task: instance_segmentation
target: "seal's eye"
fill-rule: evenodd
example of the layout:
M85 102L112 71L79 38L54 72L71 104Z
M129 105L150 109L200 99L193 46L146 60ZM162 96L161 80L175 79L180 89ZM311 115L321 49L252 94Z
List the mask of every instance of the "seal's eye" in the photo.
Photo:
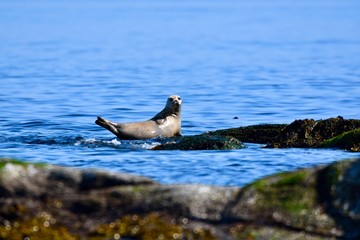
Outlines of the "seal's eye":
M171 101L175 100L173 98L169 98L170 102Z
M179 98L178 96L178 100L181 100L180 96Z

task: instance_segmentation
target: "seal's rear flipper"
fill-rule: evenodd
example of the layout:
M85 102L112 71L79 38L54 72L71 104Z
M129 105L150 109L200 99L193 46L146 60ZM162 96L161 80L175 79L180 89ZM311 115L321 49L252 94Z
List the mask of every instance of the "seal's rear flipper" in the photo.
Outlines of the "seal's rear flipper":
M118 135L118 131L114 125L114 124L107 120L102 118L102 117L99 116L95 122L98 125L108 130L113 133L113 134Z

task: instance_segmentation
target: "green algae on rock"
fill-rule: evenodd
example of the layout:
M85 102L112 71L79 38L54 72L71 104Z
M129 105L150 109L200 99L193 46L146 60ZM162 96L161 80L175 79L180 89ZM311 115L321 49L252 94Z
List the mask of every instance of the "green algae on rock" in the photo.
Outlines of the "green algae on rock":
M74 234L69 232L64 226L58 224L53 219L42 216L26 219L19 219L10 221L5 219L0 226L0 239L14 240L21 239L41 239L64 240L80 240L80 237Z
M6 166L7 164L23 166L24 167L26 167L30 165L35 165L39 167L44 166L46 166L46 164L40 163L28 163L23 161L15 160L17 159L4 158L0 158L0 170Z
M172 141L154 147L150 150L230 150L237 149L245 147L239 140L233 137L204 134L199 135L191 136L186 136L175 139Z
M322 236L308 233L305 231L296 231L289 229L284 228L277 226L273 226L257 225L257 226L246 224L238 224L233 226L230 230L233 233L232 236L234 240L325 240L334 239L336 238L326 237Z
M360 152L360 128L345 132L337 136L327 140L321 143L318 147L323 148L336 148L348 150L356 152Z
M189 220L185 218L177 220L163 213L151 213L146 215L141 215L135 214L131 215L127 215L107 224L102 224L97 227L95 231L91 233L89 239L93 240L102 239L120 239L121 237L147 240L160 239L167 239L171 240L182 239L198 239L211 240L216 239L207 227L199 227L195 229L192 229L187 226Z
M210 132L207 134L211 135L230 136L238 139L243 142L266 144L266 148L287 148L291 147L304 148L313 148L319 146L319 144L326 140L339 135L345 132L360 128L360 120L352 119L345 119L340 116L339 117L320 120L308 119L296 120L289 124L264 124L219 130ZM355 151L359 151L360 145L355 142L359 140L355 140L354 146L350 147Z
M213 215L214 219L220 214L229 191L233 191L232 188L222 188L207 186L174 186L160 185L144 177L110 173L92 170L83 170L59 167L50 165L40 167L36 165L13 163L6 160L7 164L0 173L0 222L8 225L0 229L0 239L22 239L28 236L34 239L41 237L52 239L102 239L109 234L116 238L121 236L115 231L111 231L111 227L116 227L117 223L125 227L122 237L135 237L135 239L149 239L157 233L160 239L166 235L166 239L184 239L215 239L207 224L201 223L193 225L192 215L206 219ZM126 221L130 217L139 216L139 220L134 222ZM144 222L148 224L138 229L136 222ZM42 220L40 216L44 215L51 216L51 220ZM13 234L9 226L16 226L17 233ZM178 223L176 219L183 219L183 223ZM45 221L51 221L57 224L50 224ZM136 228L140 231L135 233Z
M233 218L244 219L251 222L260 220L264 225L268 224L282 226L293 229L303 229L310 233L324 235L341 234L340 229L335 231L336 227L335 221L324 212L321 205L318 201L317 184L317 169L306 169L298 171L282 173L259 180L245 187L241 192L242 198L229 210L229 215L233 214Z
M283 148L292 147L305 148L316 147L325 140L339 135L343 133L360 127L360 120L352 119L345 119L340 116L339 117L322 120L307 119L301 120L296 120L287 126L267 147L274 148Z

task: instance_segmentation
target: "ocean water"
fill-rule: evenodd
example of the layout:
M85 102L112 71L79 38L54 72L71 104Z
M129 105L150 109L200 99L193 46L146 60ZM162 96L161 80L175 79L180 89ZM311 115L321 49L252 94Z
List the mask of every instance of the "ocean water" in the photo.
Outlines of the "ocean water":
M194 183L227 186L241 186L261 177L281 171L288 171L359 156L359 154L339 150L319 149L264 149L261 145L245 143L247 148L231 151L149 151L152 146L159 144L159 140L135 141L118 140L109 132L93 123L98 115L119 122L139 121L151 118L164 107L167 96L177 94L183 98L182 119L182 135L191 135L213 130L264 123L289 123L296 119L312 118L321 119L340 116L360 119L360 2L355 0L343 1L337 0L321 1L259 0L249 1L183 0L124 1L76 0L53 1L39 0L1 0L0 7L0 157L18 158L30 162L42 162L81 168L93 168L144 175L163 183Z

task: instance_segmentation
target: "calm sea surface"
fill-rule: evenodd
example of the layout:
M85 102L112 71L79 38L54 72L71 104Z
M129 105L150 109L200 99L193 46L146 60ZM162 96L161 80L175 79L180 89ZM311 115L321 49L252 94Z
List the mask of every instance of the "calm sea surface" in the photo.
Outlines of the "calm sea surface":
M93 123L98 115L119 122L137 121L149 119L164 107L168 95L177 94L183 98L182 132L186 136L213 130L263 123L289 123L296 119L312 118L321 119L340 115L346 118L360 118L360 1L292 1L288 0L222 1L207 0L181 1L170 0L104 1L96 0L34 1L0 0L0 157L18 158L30 162L43 162L83 168L96 168L145 175L163 183L196 183L229 186L241 186L258 178L281 171L291 170L359 156L359 154L336 150L300 149L264 149L255 144L246 144L247 148L233 151L150 151L146 149L158 144L156 140L140 141L120 141L109 132Z

